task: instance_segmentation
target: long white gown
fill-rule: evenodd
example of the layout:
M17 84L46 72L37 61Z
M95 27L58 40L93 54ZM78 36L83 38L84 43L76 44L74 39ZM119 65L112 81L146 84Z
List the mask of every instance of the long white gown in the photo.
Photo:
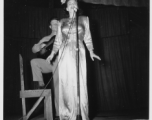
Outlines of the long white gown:
M59 22L61 22L61 27L58 28L58 32L53 46L53 51L56 53L59 49L59 54L58 59L59 63L58 67L59 73L59 114L60 120L76 120L77 112L78 97L77 94L77 81L76 60L76 25L75 20L71 28L69 33L69 30L71 23L69 23L69 19L63 19ZM79 45L80 49L79 54L79 62L80 68L79 66L80 92L80 101L81 115L83 120L89 120L88 115L88 96L87 92L86 71L86 61L85 48L83 42L84 41L89 51L94 49L93 48L92 39L91 37L89 25L89 21L88 17L82 16L80 16L78 21Z

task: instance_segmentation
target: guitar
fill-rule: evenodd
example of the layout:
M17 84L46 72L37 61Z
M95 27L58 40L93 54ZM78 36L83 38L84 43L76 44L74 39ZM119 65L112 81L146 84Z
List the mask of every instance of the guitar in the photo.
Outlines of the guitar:
M55 38L55 36L53 36L50 41L46 42L43 43L46 44L39 52L40 55L44 55L45 54L49 51L50 51L50 45L54 42Z

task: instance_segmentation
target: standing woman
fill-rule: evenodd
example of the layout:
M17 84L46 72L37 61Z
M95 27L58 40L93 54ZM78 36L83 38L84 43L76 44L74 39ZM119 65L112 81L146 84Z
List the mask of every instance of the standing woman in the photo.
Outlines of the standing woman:
M65 3L67 4L67 8L66 9L69 13L69 18L62 19L58 25L58 30L53 47L52 53L50 55L47 59L48 63L52 59L55 54L59 49L59 54L58 58L59 64L58 63L59 77L59 116L60 120L76 120L78 105L77 107L78 102L77 89L77 75L76 54L77 50L76 48L77 42L76 35L77 37L76 15L77 7L78 9L77 2L74 0L69 0ZM81 115L83 120L88 120L88 96L87 92L86 71L86 59L85 48L83 42L83 40L86 45L88 50L89 50L91 59L94 60L94 58L100 59L101 58L94 54L93 50L93 46L89 25L89 21L88 17L83 16L79 16L78 21L78 29L79 49L79 66L80 94L80 103Z

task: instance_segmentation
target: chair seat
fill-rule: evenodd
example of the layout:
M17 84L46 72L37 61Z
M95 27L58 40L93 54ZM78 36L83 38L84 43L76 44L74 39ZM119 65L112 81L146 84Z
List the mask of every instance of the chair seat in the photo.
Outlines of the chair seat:
M21 86L20 97L22 100L22 106L23 116L23 120L28 120L30 116L36 108L39 105L43 98L44 98L44 119L49 120L53 120L52 105L52 100L51 89L47 89L33 90L25 90L24 87L25 89L24 84L24 79L23 64L23 60L21 55L19 54L20 70ZM33 97L38 97L38 99L28 113L26 115L26 105L25 98L35 98Z
M51 96L51 89L47 89L43 90L44 89L40 90L30 90L20 91L20 98L25 98L38 97L44 97L50 94Z

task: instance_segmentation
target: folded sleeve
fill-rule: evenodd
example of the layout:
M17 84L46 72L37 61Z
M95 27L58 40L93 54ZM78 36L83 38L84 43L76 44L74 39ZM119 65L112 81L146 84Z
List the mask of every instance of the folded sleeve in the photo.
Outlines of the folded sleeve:
M55 53L58 51L62 43L62 37L61 26L62 25L58 26L57 34L55 38L55 41L54 42L52 51ZM60 20L61 24L63 23L61 22Z
M91 51L94 49L93 46L91 34L90 29L89 22L89 18L87 17L86 16L83 20L85 28L85 30L84 41L86 45L88 50Z

